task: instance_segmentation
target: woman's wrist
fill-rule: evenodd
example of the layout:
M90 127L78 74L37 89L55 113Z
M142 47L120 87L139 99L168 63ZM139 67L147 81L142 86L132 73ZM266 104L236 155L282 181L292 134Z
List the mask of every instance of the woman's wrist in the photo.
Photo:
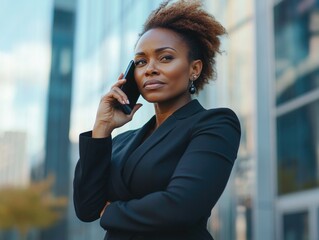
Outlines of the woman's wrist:
M92 138L105 138L111 136L111 134L113 130L113 128L112 128L106 124L96 123L95 122L92 132Z

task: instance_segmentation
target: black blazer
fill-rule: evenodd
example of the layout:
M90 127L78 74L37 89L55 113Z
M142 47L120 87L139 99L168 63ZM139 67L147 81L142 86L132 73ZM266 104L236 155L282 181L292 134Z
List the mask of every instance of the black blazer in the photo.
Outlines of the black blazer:
M112 240L138 239L177 240L204 240L213 239L206 229L207 220L213 208L223 191L230 175L232 167L237 156L240 138L240 124L234 112L226 108L206 110L201 106L197 100L193 100L175 112L143 142L143 137L155 123L155 117L151 118L142 128L125 132L113 138L95 139L91 138L91 132L81 133L80 138L80 158L75 169L74 184L74 204L77 217L83 221L93 221L97 219L106 202L111 201L100 220L100 224L107 232L105 239Z

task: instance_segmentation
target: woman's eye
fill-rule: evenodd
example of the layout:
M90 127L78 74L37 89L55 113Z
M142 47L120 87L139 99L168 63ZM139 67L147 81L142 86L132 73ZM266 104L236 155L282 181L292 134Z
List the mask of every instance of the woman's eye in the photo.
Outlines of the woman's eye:
M146 61L142 59L140 60L136 60L135 63L136 66L142 65L146 63Z
M164 56L160 59L163 61L167 61L165 62L172 60L173 58L173 56L169 55L165 55L167 56Z

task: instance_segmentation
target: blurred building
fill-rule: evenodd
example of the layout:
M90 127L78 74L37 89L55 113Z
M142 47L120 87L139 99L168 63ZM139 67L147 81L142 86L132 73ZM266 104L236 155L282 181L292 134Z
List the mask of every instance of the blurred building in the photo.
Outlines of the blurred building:
M55 176L55 182L53 188L53 194L56 196L64 196L72 200L72 191L69 184L71 178L70 165L70 142L69 138L71 105L73 80L73 55L76 19L76 0L53 0L53 12L51 40L52 53L51 58L51 66L48 92L47 111L45 153L44 164L43 163L45 177L51 174ZM55 225L49 229L42 232L41 238L46 240L67 239L69 230L67 215L66 213Z
M223 42L226 54L218 59L218 79L216 88L225 89L217 98L217 105L231 106L239 114L242 125L243 135L239 154L232 179L220 201L217 213L213 214L217 223L215 229L219 239L261 240L266 239L319 239L319 153L318 149L319 121L319 59L318 52L319 0L287 1L232 0L230 1L205 1L207 7L227 29L229 34Z
M274 95L274 116L276 139L275 165L277 170L276 201L277 212L276 217L279 228L277 232L277 238L314 239L319 239L319 110L319 0L289 1L285 0L273 5L274 37Z
M19 187L28 185L29 181L30 181L29 166L27 159L27 136L25 132L5 132L0 135L0 188L3 187L19 186Z

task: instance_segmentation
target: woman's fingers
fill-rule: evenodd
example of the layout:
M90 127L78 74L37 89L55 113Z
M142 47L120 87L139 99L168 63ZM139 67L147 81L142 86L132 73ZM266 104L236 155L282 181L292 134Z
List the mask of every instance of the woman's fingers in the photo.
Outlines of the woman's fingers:
M126 81L126 79L119 79L111 88L112 90L113 87L117 87L120 88Z
M115 98L122 104L129 104L129 103L128 99L126 95L121 89L117 87L113 87L110 92L111 96Z
M118 104L130 104L126 94L121 90L121 86L125 83L126 79L122 79L124 74L119 75L119 79L111 88L101 99L96 116L93 132L92 136L99 137L104 137L109 136L114 129L122 126L132 119L133 115L137 110L140 106L135 107L133 113L129 115L124 114L118 106Z
M121 73L118 78L118 80L119 80L123 79L124 75L125 74Z
M120 87L126 82L126 79L122 79L120 78L124 76L123 75L122 73L119 77L118 83L117 81L111 88L111 91L116 92L118 96L119 95L121 96L121 100L118 99L120 103L125 104L129 104L129 101L126 94L122 91Z

